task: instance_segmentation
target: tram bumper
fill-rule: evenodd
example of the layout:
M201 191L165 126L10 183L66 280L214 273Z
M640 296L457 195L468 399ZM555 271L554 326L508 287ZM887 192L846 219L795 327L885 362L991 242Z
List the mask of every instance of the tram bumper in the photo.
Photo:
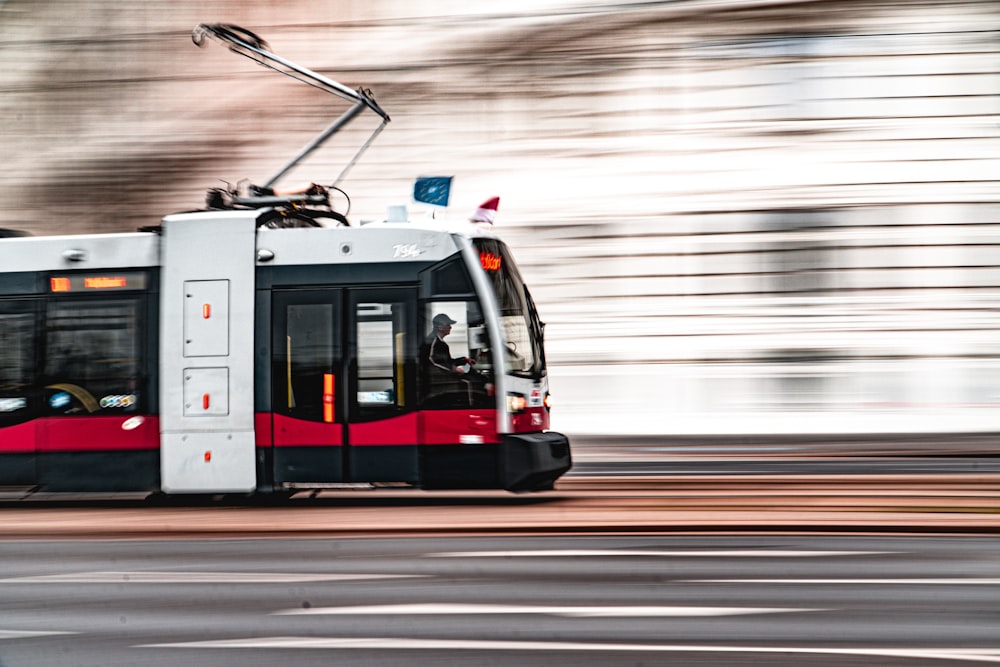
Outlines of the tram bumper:
M572 462L568 438L564 434L553 432L522 434L507 434L503 436L502 448L501 479L503 488L512 492L540 491L552 489L556 480L571 468Z

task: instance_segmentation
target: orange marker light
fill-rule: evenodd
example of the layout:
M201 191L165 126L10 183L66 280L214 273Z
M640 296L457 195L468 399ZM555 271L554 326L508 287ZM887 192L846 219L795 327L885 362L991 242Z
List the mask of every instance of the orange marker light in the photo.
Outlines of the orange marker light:
M210 406L210 397L209 393L205 393L202 398L203 406L203 410L208 410Z
M52 277L50 280L50 287L52 292L67 292L71 290L70 279L67 277Z
M331 424L334 420L334 374L324 374L323 379L323 421Z
M203 318L208 320L211 316L211 305L206 303L207 304L203 304Z
M211 460L212 454L210 450L204 452L204 461L206 462L210 462Z

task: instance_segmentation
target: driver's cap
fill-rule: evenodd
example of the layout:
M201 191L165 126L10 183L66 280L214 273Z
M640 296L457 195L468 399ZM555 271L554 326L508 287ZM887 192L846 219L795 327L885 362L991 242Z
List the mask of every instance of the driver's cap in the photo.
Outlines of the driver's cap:
M451 325L456 323L456 321L450 318L447 314L442 313L437 315L433 318L433 322L434 326L440 326Z

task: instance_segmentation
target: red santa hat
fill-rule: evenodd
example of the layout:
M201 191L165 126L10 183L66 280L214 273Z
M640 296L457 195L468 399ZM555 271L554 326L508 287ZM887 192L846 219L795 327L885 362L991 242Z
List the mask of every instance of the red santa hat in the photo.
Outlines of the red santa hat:
M493 224L496 216L499 204L499 197L492 197L479 206L470 219L471 222L484 222Z

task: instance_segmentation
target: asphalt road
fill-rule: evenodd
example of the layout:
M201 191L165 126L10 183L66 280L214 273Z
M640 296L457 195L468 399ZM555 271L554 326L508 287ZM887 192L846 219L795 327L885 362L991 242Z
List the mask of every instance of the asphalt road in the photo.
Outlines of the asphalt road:
M4 667L235 666L563 665L727 665L836 666L955 665L1000 663L1000 539L993 537L703 536L680 537L599 537L344 539L7 540L0 542L0 664Z

